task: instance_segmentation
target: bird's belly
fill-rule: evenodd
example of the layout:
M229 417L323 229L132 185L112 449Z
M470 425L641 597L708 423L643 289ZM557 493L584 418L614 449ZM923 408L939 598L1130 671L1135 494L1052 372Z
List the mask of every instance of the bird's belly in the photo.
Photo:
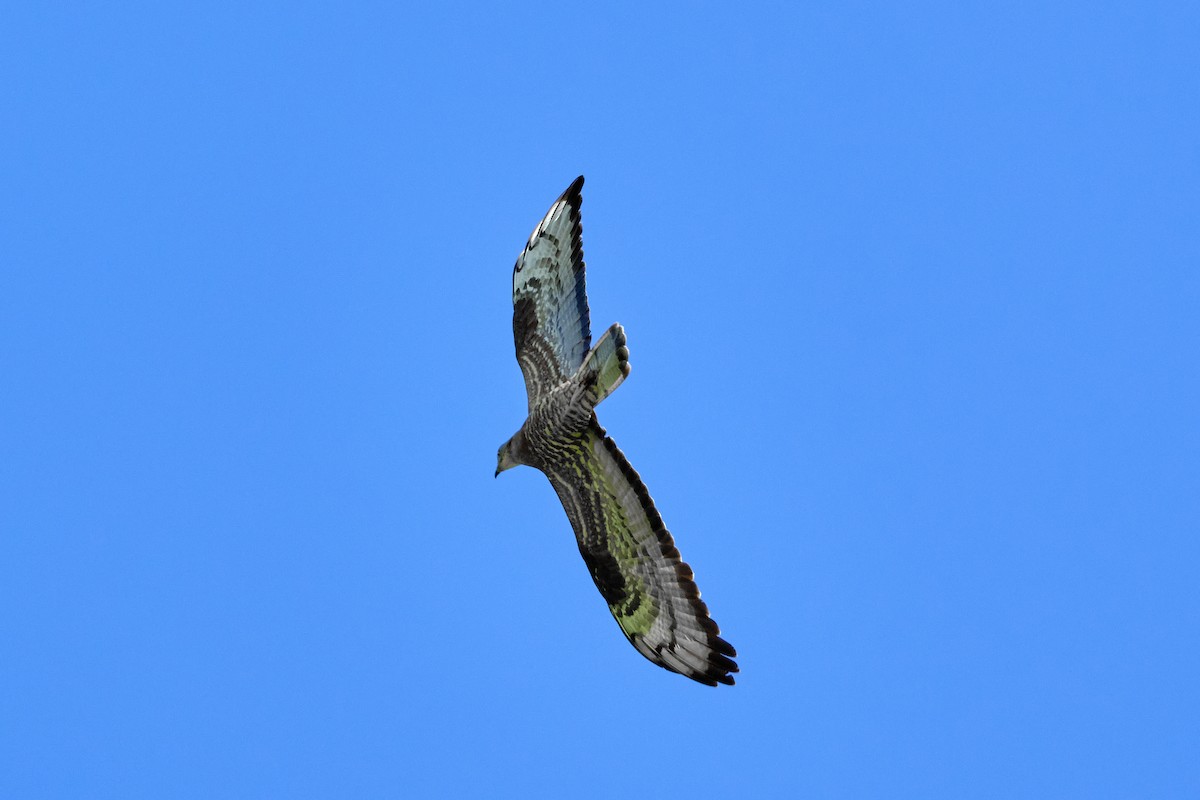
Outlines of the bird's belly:
M592 408L582 403L562 402L566 398L557 398L561 401L555 404L553 394L531 412L526 428L526 439L533 452L544 462L552 463L562 456L564 452L578 450L580 442L587 432L592 415Z

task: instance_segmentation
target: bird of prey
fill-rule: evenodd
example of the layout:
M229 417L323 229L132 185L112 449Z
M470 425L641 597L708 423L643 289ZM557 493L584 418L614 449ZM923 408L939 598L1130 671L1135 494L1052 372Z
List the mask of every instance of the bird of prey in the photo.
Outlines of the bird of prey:
M594 581L625 636L640 653L655 664L707 685L734 684L736 650L721 637L693 580L640 477L598 422L594 408L631 373L623 326L614 323L592 347L581 235L581 191L584 180L581 175L565 190L533 231L513 270L514 335L517 359L525 379L529 414L519 430L499 449L496 474L521 464L544 472L562 503L576 535L578 547Z

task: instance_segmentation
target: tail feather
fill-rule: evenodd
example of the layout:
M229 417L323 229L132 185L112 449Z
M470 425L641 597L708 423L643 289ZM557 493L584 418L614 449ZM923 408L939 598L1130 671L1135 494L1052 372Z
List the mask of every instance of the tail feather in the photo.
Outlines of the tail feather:
M580 375L588 386L593 397L592 406L597 405L617 388L630 373L629 352L623 327L618 323L614 323L591 349L580 368Z

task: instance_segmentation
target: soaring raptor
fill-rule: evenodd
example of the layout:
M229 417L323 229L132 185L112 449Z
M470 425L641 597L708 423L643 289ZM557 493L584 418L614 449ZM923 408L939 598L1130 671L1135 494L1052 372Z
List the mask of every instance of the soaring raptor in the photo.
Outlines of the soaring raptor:
M630 375L629 354L622 325L613 324L592 347L581 235L581 191L584 180L580 175L555 202L530 237L513 270L514 334L517 358L526 383L529 415L519 430L499 450L496 474L520 464L542 470L559 496L576 535L578 547L596 585L625 636L643 656L662 667L707 685L734 684L736 650L721 637L693 580L640 477L597 421L594 408Z

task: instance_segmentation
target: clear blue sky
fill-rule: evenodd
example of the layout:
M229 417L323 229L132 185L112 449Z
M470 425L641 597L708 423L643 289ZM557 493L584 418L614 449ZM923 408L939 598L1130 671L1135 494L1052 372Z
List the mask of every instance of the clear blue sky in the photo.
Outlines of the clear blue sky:
M0 28L0 796L52 798L523 796L548 797L1200 797L1200 14L1193 3L840 4L508 5L87 3L10 5ZM708 689L651 666L624 641L589 579L563 511L544 477L526 468L493 479L496 449L521 423L526 405L511 338L510 267L549 202L580 172L593 328L624 323L635 369L599 415L645 479L743 669L736 687Z

